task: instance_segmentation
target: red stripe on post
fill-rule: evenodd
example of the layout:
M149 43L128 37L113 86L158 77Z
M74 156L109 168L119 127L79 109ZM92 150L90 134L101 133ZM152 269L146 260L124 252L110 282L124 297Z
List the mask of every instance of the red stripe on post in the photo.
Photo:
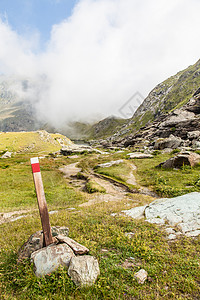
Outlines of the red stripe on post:
M37 164L32 164L32 172L35 173L40 172L40 167L39 163L35 163Z

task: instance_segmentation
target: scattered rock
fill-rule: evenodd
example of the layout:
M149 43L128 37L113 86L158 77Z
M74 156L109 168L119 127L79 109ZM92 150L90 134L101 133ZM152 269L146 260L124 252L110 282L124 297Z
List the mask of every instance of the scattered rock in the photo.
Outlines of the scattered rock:
M92 256L85 255L83 256L72 257L69 267L68 272L68 274L76 285L79 286L90 286L95 283L95 282L97 278L100 273L98 261Z
M144 269L141 269L141 270L134 274L134 278L138 281L139 284L145 284L143 283L147 280L148 274Z
M50 216L51 215L59 212L56 210L54 211L49 211Z
M127 154L129 157L129 159L134 159L135 158L140 159L149 158L153 158L153 155L149 154L142 153L138 152L136 152Z
M31 258L34 264L34 271L36 276L38 277L42 277L46 275L51 273L56 270L61 266L68 267L70 263L71 258L75 256L72 250L68 245L64 244L61 244L57 245L49 245L49 246L36 251L32 253Z
M12 154L13 153L8 151L4 153L1 157L1 158L5 158L3 159L7 158L11 158Z
M77 167L76 164L77 166L77 162L75 163L64 166L58 169L63 173L64 173L64 177L67 178L69 178L77 176L78 173L81 172L82 169Z
M175 137L174 135L170 135L170 137L169 138L165 138L156 140L155 144L154 145L154 149L157 150L162 150L166 148L175 149L179 147L183 142L183 140L179 137Z
M170 228L166 228L165 230L167 234L174 234L175 232L175 230L173 228L169 227Z
M200 131L198 130L196 131L194 131L188 132L187 136L189 140L198 139L200 136Z
M65 156L72 155L80 154L96 151L96 149L94 149L90 146L84 145L80 145L72 144L64 147L60 150L60 154Z
M114 165L117 165L124 162L121 158L120 160L112 161L106 163L100 164L97 165L96 168L101 167L101 168L105 168L110 167Z
M126 215L131 217L135 219L139 219L143 218L145 213L145 209L147 206L146 204L145 206L135 207L129 210L123 210L122 212L126 214Z
M129 238L130 239L132 239L135 235L135 233L131 232L127 232L129 233L125 233L125 236Z
M170 234L168 237L169 240L175 240L177 236L175 235L177 234Z

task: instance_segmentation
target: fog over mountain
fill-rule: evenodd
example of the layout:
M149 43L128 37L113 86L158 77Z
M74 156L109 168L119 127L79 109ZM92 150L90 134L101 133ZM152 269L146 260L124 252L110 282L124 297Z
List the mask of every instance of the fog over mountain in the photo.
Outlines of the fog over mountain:
M26 99L34 104L39 118L56 126L71 120L87 120L91 118L116 114L120 115L119 109L137 90L145 97L154 86L172 74L185 68L199 59L199 53L200 41L197 34L200 27L199 13L200 9L200 0L142 0L79 0L76 5L71 16L60 23L53 26L50 40L46 43L46 48L41 50L39 32L29 37L21 36L11 28L7 22L0 21L0 73L9 76L14 76L23 80L23 84L11 86L12 90L18 93L21 98Z

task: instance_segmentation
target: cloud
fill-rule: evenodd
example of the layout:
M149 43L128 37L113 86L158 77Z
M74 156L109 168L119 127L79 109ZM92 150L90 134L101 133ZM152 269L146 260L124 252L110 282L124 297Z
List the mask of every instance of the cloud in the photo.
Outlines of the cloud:
M0 72L30 78L34 83L27 93L27 97L33 101L39 113L40 117L56 125L72 120L85 119L99 115L108 115L117 113L120 108L134 93L138 91L145 96L158 83L199 59L199 50L200 42L197 35L200 24L199 14L200 4L198 0L146 0L142 1L136 0L80 0L76 5L71 16L59 24L55 24L52 28L51 37L44 52L36 52L39 39L37 35L30 39L24 38L11 29L8 24L0 22Z

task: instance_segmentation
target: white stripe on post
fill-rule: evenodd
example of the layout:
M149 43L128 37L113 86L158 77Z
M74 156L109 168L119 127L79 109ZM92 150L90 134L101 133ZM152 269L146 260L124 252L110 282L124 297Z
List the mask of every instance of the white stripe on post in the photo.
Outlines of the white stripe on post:
M38 157L34 157L36 158L31 158L31 163L33 176L38 203L43 232L44 234L44 241L45 245L43 246L47 246L53 243L53 241L50 224L49 217L46 200L45 197L44 189L42 179Z

